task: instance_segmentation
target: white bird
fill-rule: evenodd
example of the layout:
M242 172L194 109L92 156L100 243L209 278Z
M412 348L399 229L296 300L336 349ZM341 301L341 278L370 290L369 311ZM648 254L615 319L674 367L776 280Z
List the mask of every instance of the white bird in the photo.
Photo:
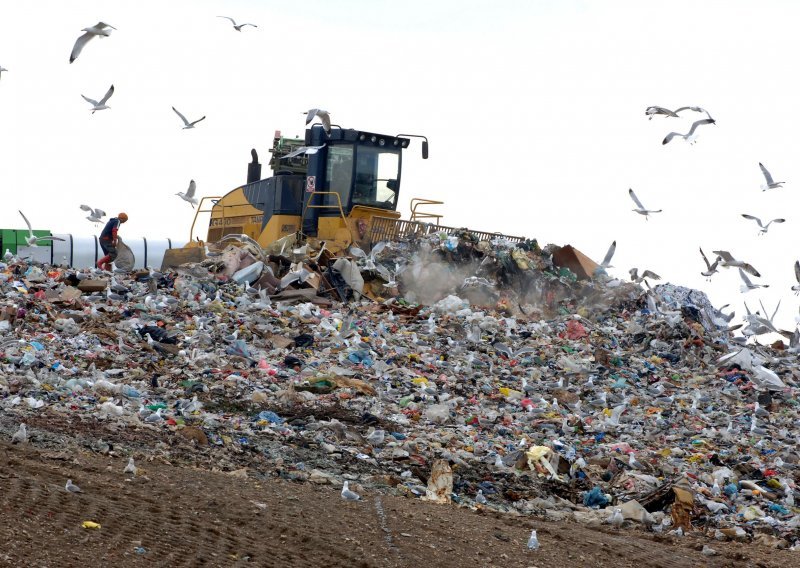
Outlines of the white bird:
M76 41L70 56L70 65L77 58L88 41L97 36L104 37L110 36L110 30L106 28L117 29L101 21L90 27L81 29L86 33L80 36Z
M638 284L642 283L646 278L650 278L654 280L659 280L662 278L655 273L649 270L644 270L640 276L638 273L638 268L635 267L629 270L630 276L632 281Z
M66 491L73 493L78 493L82 492L82 491L79 486L75 485L72 481L71 479L68 479L65 486Z
M766 184L762 184L761 187L762 191L766 191L768 189L773 189L781 187L786 182L774 182L774 181L770 173L761 162L759 166L766 180Z
M114 85L112 84L102 99L99 101L94 100L89 98L84 95L81 95L86 101L93 105L92 114L99 110L110 109L111 107L105 104L112 95L113 95L114 91Z
M662 142L662 145L665 145L671 141L675 136L679 136L683 138L688 141L693 142L695 138L695 132L698 127L702 125L709 124L715 124L715 120L710 118L699 120L693 123L688 133L684 134L676 132L671 132L666 136Z
M241 32L241 28L248 25L254 27L258 27L257 25L250 23L237 24L233 18L226 16L216 16L218 17L227 19L231 21L235 30Z
M0 68L0 77L2 76L2 72L6 72L8 71L7 69L2 67L1 65Z
M615 252L616 246L616 241L613 241L599 267L606 268L614 268L610 263L612 258Z
M504 355L510 360L516 359L525 354L534 352L537 350L533 347L523 347L513 352L509 346L504 343L500 342L495 342L492 346L498 354Z
M24 214L20 211L18 211L22 217L26 224L28 228L28 236L24 237L28 246L37 246L37 242L48 241L54 241L52 240L64 241L64 239L62 238L51 236L35 236L33 233L32 227L30 223Z
M770 286L767 284L754 284L747 276L743 270L739 267L739 273L743 283L740 289L742 293L759 288L765 288Z
M663 210L649 210L645 208L632 189L629 188L629 194L631 198L637 206L637 209L632 210L645 217L647 221L649 214L661 212Z
M743 261L736 260L728 251L719 250L717 251L711 251L716 255L722 258L720 266L728 268L729 267L736 267L740 268L753 276L760 277L760 273L751 265Z
M621 508L615 508L612 515L609 519L609 522L613 527L618 528L622 526L624 522L624 518L621 512Z
M527 547L531 550L535 550L539 549L540 543L539 543L536 530L532 530L527 543Z
M778 218L770 220L766 225L763 224L761 219L751 215L747 214L740 214L746 219L752 220L756 221L760 229L759 235L766 234L771 223L781 223L785 222L785 218Z
M128 464L126 466L123 471L124 475L129 473L136 477L137 469L137 468L134 463L134 458L130 456Z
M475 500L476 503L481 505L485 505L487 502L487 500L483 494L482 489L479 489L476 495Z
M27 437L27 431L25 423L21 423L17 431L13 434L12 439L12 444L22 443L26 443L28 438Z
M14 254L12 253L11 252L9 248L7 248L5 253L4 254L4 258L6 262L12 262L10 261L14 258Z
M301 154L314 154L327 145L323 144L319 146L302 146L285 155L280 157L279 159L287 159L292 158Z
M651 106L647 108L645 113L649 120L652 120L653 116L658 115L662 115L668 117L678 117L678 114L674 111L658 106Z
M94 208L94 209L87 205L79 205L81 210L89 212L89 215L85 218L88 220L95 223L98 223L102 221L102 217L106 216L106 213L98 208Z
M718 272L718 265L721 259L718 255L714 262L710 264L701 247L700 252L703 259L706 265L707 270L700 273L704 276L710 281L712 275Z
M192 122L189 122L184 115L180 112L173 106L172 110L180 117L184 124L183 129L191 129L195 128L195 124L205 119L206 116Z
M796 295L800 294L800 261L796 261L794 265L794 271L795 277L798 283L790 288L794 291Z
M315 108L313 108L306 112L306 125L308 125L315 117L319 117L322 123L324 129L327 134L330 134L331 130L331 125L329 112L327 111Z
M361 499L360 495L354 492L349 489L349 481L344 481L341 493L341 497L346 500L351 501L356 501Z
M195 196L196 188L196 184L194 180L190 180L189 186L186 192L177 192L176 195L180 196L184 200L190 203L193 208L200 202Z

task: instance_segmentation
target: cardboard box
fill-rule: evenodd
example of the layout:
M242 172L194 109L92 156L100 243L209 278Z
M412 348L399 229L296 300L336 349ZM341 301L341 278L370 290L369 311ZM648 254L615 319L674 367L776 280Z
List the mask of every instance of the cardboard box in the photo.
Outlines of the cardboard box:
M591 278L599 267L597 263L581 252L570 245L566 245L553 254L553 262L555 266L569 268L578 278L583 280Z
M97 292L102 291L106 289L108 285L108 281L99 279L87 279L80 281L77 287L80 291L85 292Z

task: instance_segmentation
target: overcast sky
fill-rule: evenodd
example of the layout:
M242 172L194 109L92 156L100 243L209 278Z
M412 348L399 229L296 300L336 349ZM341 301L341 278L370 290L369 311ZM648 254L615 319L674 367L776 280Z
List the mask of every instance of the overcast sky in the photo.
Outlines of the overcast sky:
M790 290L800 226L797 102L800 4L789 1L740 2L376 0L230 1L37 1L5 3L0 20L0 66L7 68L0 79L0 182L7 207L0 208L0 228L22 228L17 209L22 209L37 228L86 236L96 231L78 207L82 202L114 214L124 209L130 216L123 235L186 239L194 211L175 194L195 178L199 195L221 195L245 183L250 147L258 149L266 174L273 131L301 136L305 126L301 112L313 107L328 109L334 122L345 127L391 134L418 133L430 137L430 160L422 161L416 142L406 154L399 204L405 216L412 196L445 200L443 223L537 238L542 243L571 244L599 261L614 238L618 246L611 273L626 278L629 268L651 269L668 281L706 291L714 303L757 306L760 297L770 310L783 297L778 324L792 329L799 302ZM740 294L738 272L729 269L705 283L698 246L707 252L723 248L755 265L769 289ZM694 146L678 138L664 147L660 142L669 131L685 132L700 115L648 120L643 113L650 104L672 108L699 104L713 115L718 125L702 127ZM117 28L110 37L91 40L74 64L67 60L80 30L101 20ZM763 236L741 213L788 220ZM99 100L112 83L116 89L107 109L93 115L80 94ZM647 220L633 212L627 188L633 187L646 207L664 210ZM785 187L762 192L761 161ZM172 105L192 120L207 116L194 130L182 130ZM218 14L257 24L238 33Z

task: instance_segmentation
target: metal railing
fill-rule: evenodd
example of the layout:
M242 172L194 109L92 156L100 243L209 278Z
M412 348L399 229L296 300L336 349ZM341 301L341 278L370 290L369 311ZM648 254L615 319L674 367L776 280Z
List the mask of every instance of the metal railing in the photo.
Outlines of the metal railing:
M421 221L425 219L435 219L437 226L444 215L419 211L418 210L419 205L444 205L443 201L432 200L420 198L412 198L410 203L411 215L410 221Z
M372 219L370 239L373 243L383 240L396 240L413 236L419 237L439 233L443 233L449 236L457 233L466 232L472 235L480 241L501 237L511 242L524 242L526 237L503 235L505 234L473 230L461 227L449 227L436 224L407 220L409 221L377 216Z
M303 210L300 221L300 226L301 232L304 225L305 215L306 211L311 208L320 209L331 209L338 210L345 228L348 230L350 240L348 246L354 241L351 229L343 210L339 193L334 191L315 191L310 193L308 200ZM335 196L336 204L310 204L315 195L331 195Z

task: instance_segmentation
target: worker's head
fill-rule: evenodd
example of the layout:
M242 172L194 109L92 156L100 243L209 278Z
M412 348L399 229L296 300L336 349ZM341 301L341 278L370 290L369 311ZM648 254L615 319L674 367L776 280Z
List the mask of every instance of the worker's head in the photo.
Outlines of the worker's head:
M126 213L122 212L118 214L118 219L119 219L121 223L125 223L128 219L128 215Z

